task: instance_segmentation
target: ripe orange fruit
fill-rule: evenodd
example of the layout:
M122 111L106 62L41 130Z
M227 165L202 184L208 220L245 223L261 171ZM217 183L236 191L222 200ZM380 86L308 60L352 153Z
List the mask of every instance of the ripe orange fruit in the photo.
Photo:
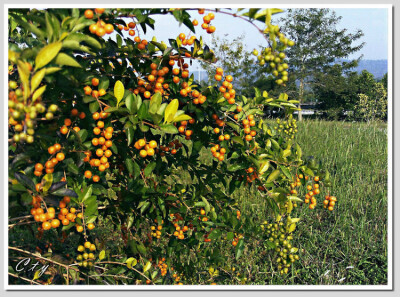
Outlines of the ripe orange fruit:
M98 14L100 14L104 13L105 9L103 8L95 8L95 12Z
M97 123L97 127L102 128L104 128L104 122L102 121L98 121Z
M129 24L128 22L128 27L132 29L136 27L136 23L132 22L130 22Z
M93 181L96 182L100 181L100 177L98 175L94 175L93 177Z
M100 114L97 112L95 112L92 116L94 120L98 120L100 118Z
M69 225L70 221L66 218L65 217L62 221L62 225L67 226L65 225Z
M91 83L93 86L98 86L99 82L99 79L97 78L92 78Z
M89 223L87 226L89 230L91 230L95 228L95 225L93 223Z
M111 24L106 24L104 27L105 31L107 34L111 34L114 30L114 26Z
M157 142L154 140L150 141L149 144L150 148L154 148L153 149L157 147Z
M52 224L46 221L44 222L43 222L42 226L43 230L47 230L51 229L52 226L50 225Z
M60 221L57 219L53 219L51 222L51 226L52 228L56 228L60 226Z
M37 163L35 166L35 170L40 171L42 171L44 169L42 164L41 163Z
M88 179L90 179L92 176L92 172L88 170L86 172L85 170L84 176Z
M62 152L58 153L56 156L56 158L58 161L62 161L66 158L65 157L64 153L60 153Z
M69 126L72 124L72 121L68 118L64 120L64 125L68 127Z
M230 75L229 75L225 77L225 80L228 82L232 82L233 81L233 77Z
M254 138L252 136L248 134L249 135L246 135L245 139L247 140L245 141L250 141Z
M106 91L104 89L100 89L99 91L99 95L100 97L105 95L106 93Z
M148 154L146 150L141 150L139 154L140 154L141 157L145 158Z
M104 28L100 27L96 30L96 33L95 34L100 37L104 36L105 34L106 33Z
M94 15L93 11L89 9L88 9L84 12L84 16L88 19L92 19Z

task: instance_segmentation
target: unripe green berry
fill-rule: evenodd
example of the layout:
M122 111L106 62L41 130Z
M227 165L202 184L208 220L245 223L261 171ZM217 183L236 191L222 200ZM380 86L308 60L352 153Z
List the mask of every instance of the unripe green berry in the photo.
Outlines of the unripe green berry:
M53 113L49 112L48 113L47 112L45 116L47 120L52 120L54 117Z
M18 87L16 82L14 81L9 81L9 87L12 89L16 89Z

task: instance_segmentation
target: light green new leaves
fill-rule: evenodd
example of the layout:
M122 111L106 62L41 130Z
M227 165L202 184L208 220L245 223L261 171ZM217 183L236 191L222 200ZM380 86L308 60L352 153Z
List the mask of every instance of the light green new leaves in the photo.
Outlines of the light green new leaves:
M43 94L46 89L46 85L43 86L36 90L32 96L32 102L34 102Z
M114 96L116 97L117 101L117 107L118 107L120 102L122 99L124 95L125 89L123 83L119 80L115 83L114 90Z
M102 250L99 255L99 260L102 261L105 257L105 250Z
M75 59L68 55L64 53L59 53L56 58L55 61L56 64L60 65L64 65L73 67L77 67L80 68L81 66Z
M143 269L143 273L144 272L148 271L151 267L151 263L149 260L144 267Z
M276 179L277 179L280 174L280 170L278 169L277 169L273 171L269 176L266 181L266 183L268 183L272 182Z
M172 122L177 111L179 106L179 102L178 99L173 99L168 105L165 110L164 119L164 123L168 123Z
M178 122L181 121L190 120L191 118L189 115L183 114L183 110L178 112L179 103L178 99L173 99L168 105L165 110L164 119L164 123Z
M127 258L126 263L128 268L131 269L133 269L131 268L137 265L137 260L134 258L132 257L128 259Z
M62 47L62 42L58 41L50 44L41 49L36 57L35 62L35 69L37 70L45 66L46 65L55 58L61 49Z
M36 73L35 74L32 78L31 83L31 92L34 92L36 89L40 84L44 77L46 73L46 69L42 69Z

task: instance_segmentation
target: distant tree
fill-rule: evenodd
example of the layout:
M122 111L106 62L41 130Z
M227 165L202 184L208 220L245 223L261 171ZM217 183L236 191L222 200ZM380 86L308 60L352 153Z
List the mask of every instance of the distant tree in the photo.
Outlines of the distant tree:
M228 74L234 77L233 83L239 92L241 91L243 86L248 84L249 78L256 70L257 66L251 52L247 50L246 46L242 41L245 36L240 36L232 40L229 40L225 38L221 38L217 36L212 38L211 43L217 61L214 66L200 61L202 67L204 68L208 75L208 83L211 84L215 83L214 77L216 66L220 67L224 70L224 74Z
M259 67L251 51L246 46L243 35L242 35L232 40L229 40L225 38L215 37L211 40L211 44L214 50L214 54L217 60L216 64L211 66L210 64L200 62L202 67L204 68L208 76L208 83L211 84L215 83L214 77L215 73L215 66L221 67L224 71L224 74L232 75L235 78L233 82L236 89L236 94L248 97L255 97L255 92L254 88L258 88L261 92L268 90L271 95L279 95L279 92L283 90L283 88L275 83L275 79L271 76L267 75L265 68Z
M380 81L383 85L386 91L387 91L388 85L388 80L387 82L388 78L388 73L386 73L382 78Z
M352 112L356 113L357 109L360 108L360 94L365 102L366 98L386 97L377 91L380 87L377 86L377 82L374 76L366 70L363 70L359 75L355 72L348 72L344 74L340 64L336 64L328 69L326 73L319 73L315 76L315 80L313 86L313 91L318 102L318 108L327 112L328 118L333 119L338 119L345 116L345 112ZM380 84L384 89L387 94L387 89L384 88L384 84L380 83ZM359 114L356 118L360 118Z
M354 118L365 121L382 120L387 120L387 92L384 86L381 82L376 82L368 95L363 93L358 93L358 101L356 104L354 111Z
M296 45L288 49L287 54L291 66L289 69L289 79L299 81L298 94L298 101L303 102L306 85L308 85L312 88L315 83L316 76L330 71L336 73L340 76L339 70L343 71L351 68L357 65L357 59L346 62L338 62L339 59L345 59L362 48L364 43L353 45L363 34L361 30L356 31L354 34L348 33L346 29L339 30L337 26L341 19L335 12L329 9L288 9L286 16L280 20L282 24L282 30L289 39L296 41ZM342 66L339 68L331 69L335 63ZM300 110L299 115L299 120L303 119Z

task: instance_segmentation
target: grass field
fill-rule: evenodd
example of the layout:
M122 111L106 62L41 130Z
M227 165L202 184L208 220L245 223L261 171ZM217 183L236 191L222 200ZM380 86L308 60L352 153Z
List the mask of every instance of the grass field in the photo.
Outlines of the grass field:
M296 265L290 277L273 276L268 278L268 284L343 284L348 285L367 284L374 285L387 283L387 203L387 124L346 123L342 122L304 121L299 124L298 139L305 155L311 154L323 163L333 176L333 186L330 194L337 196L338 200L335 210L331 213L322 208L321 197L318 206L313 210L300 206L298 211L306 214L298 225L297 236L301 259ZM258 197L243 193L238 195L243 209L243 215L262 217L266 210L265 205ZM262 267L262 259L256 246L248 249L245 266L257 265L258 274L252 272L250 283L259 284L264 283L263 271L267 271L270 264L265 262L266 267Z

